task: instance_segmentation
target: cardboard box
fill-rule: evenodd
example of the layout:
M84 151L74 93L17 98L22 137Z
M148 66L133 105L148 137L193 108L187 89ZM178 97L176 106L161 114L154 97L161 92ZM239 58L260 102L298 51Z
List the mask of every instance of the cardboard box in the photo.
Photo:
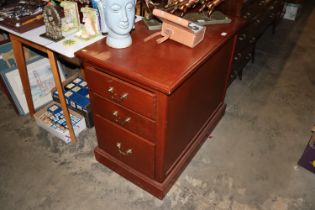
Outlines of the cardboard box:
M193 48L201 42L204 38L206 27L201 26L196 24L192 22L169 13L158 9L154 9L153 12L154 15L163 21L162 26L162 28L160 34L164 37L157 40L159 44L163 42L168 39L170 39L180 43L189 47ZM149 36L148 39L150 39Z
M66 100L68 108L74 111L79 113L80 114L84 117L86 122L86 126L89 128L92 128L94 125L94 120L91 108L91 104L87 105L85 108L81 108L79 104L78 106L73 100L70 100L66 98ZM53 93L53 100L59 103L60 103L59 97L54 91Z
M66 121L63 115L63 113L61 109L61 105L55 102L52 102L34 114L34 117L37 124L41 127L54 135L65 142L67 144L71 142L71 140L68 128L66 124ZM69 110L74 131L75 135L78 136L82 131L86 129L86 125L84 117L77 113L71 110Z
M284 19L293 20L293 21L296 20L299 15L299 14L301 10L302 5L297 3L285 3L284 7L285 9L285 13L283 17Z
M89 95L88 94L88 89L87 82L78 75L74 75L66 80L63 84L64 88L64 92L66 101L68 107L74 111L79 113L84 116L86 122L86 126L91 129L94 125L93 115L92 113ZM59 103L60 103L59 96L57 91L55 87L53 90L52 88L52 96L53 100Z

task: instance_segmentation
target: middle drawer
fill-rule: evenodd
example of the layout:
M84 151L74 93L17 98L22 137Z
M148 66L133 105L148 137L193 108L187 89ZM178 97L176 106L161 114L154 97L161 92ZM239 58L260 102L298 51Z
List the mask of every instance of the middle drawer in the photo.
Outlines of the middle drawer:
M94 112L111 121L118 125L119 125L138 135L143 137L151 142L155 142L156 125L155 122L138 114L119 105L117 105L100 96L97 94L93 93L94 105Z

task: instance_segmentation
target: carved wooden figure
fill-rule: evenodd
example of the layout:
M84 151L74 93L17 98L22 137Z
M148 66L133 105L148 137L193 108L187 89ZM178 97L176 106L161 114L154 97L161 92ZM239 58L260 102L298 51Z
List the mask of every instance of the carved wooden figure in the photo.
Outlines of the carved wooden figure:
M41 35L43 36L50 39L54 41L58 41L62 39L63 39L61 27L61 19L56 9L52 4L49 4L45 6L43 13L46 30L45 34Z

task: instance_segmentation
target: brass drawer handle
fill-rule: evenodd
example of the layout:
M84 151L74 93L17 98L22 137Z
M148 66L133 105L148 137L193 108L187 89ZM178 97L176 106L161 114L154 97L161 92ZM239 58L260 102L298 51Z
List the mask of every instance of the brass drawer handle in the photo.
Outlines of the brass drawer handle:
M248 53L245 58L247 60L251 59L252 55L251 53Z
M250 42L251 44L255 42L256 41L256 37L252 37L250 40Z
M107 92L111 95L111 99L112 99L117 102L121 102L127 99L129 94L128 93L124 93L120 96L117 96L116 92L115 94L115 90L114 87L109 87L107 90Z
M237 53L235 57L234 55L234 60L236 61L240 59L242 56L242 54L241 53Z
M246 12L243 16L244 19L248 19L252 14L250 12Z
M119 117L119 112L117 111L115 111L112 113L115 118L114 121L122 126L123 126L131 121L131 117L126 117L125 119L121 119L120 115Z
M126 151L122 151L121 147L122 149L122 144L119 142L117 142L116 145L120 154L124 156L128 156L132 154L133 152L133 150L131 149L127 149Z
M109 87L107 91L109 93L113 94L114 92L114 87Z
M265 0L261 1L257 4L260 6L261 6L265 4L265 1L263 1Z
M128 95L128 93L125 93L120 96L120 100L124 100L127 99Z
M246 39L246 34L244 33L240 35L239 36L239 40L242 41Z

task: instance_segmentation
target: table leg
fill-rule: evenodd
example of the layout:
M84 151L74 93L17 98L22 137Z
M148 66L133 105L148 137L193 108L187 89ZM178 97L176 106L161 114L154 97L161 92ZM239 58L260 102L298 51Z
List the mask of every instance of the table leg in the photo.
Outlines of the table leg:
M29 79L27 69L25 60L23 47L22 43L13 36L12 37L10 33L10 38L12 43L13 51L16 61L22 83L24 92L26 99L29 111L31 115L34 115L35 111L32 97Z
M50 62L51 68L53 74L56 87L59 96L61 107L63 111L67 124L68 127L71 140L72 143L75 143L76 139L73 127L71 121L70 114L68 110L64 96L64 93L62 84L60 78L60 76L57 64L56 59L54 52L47 50L48 57Z

